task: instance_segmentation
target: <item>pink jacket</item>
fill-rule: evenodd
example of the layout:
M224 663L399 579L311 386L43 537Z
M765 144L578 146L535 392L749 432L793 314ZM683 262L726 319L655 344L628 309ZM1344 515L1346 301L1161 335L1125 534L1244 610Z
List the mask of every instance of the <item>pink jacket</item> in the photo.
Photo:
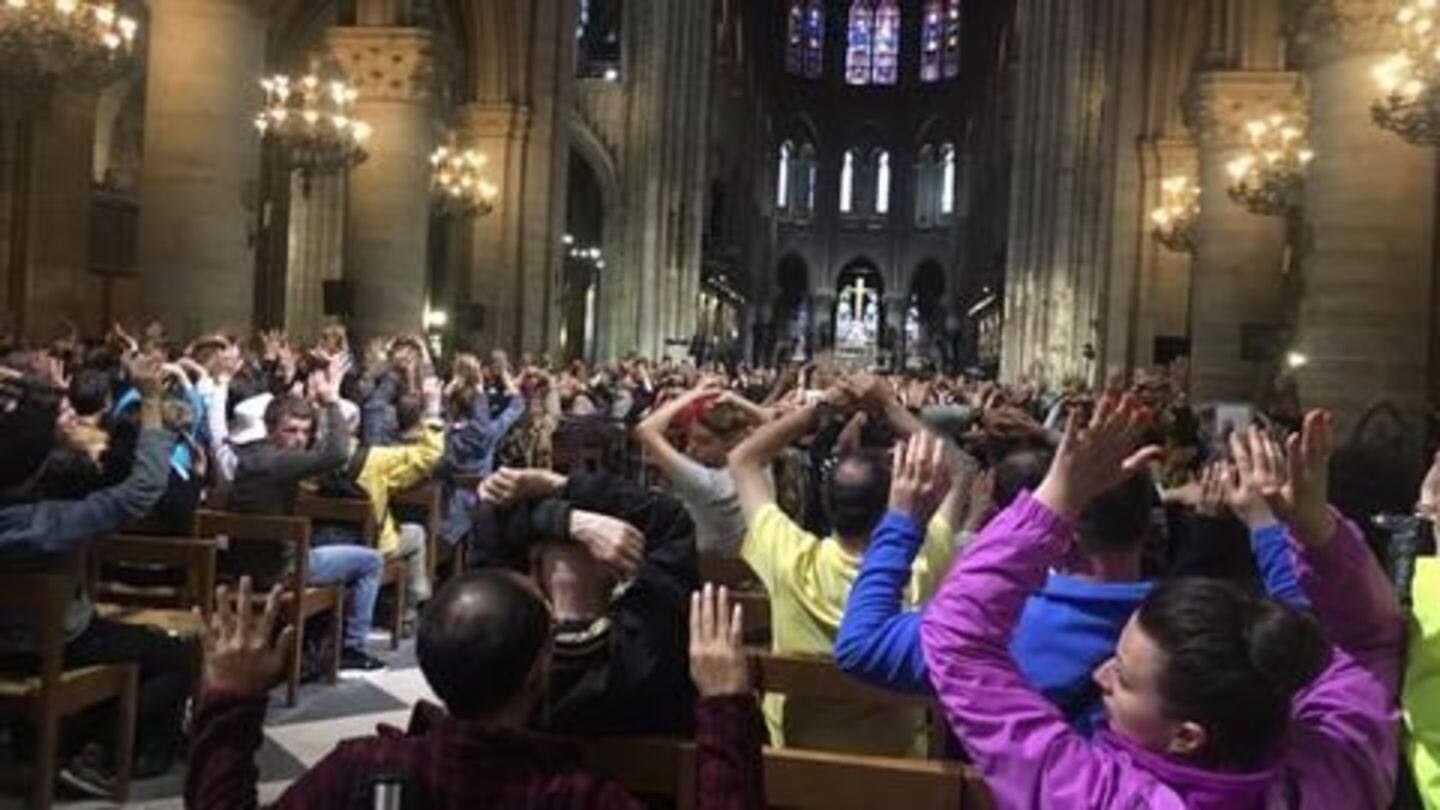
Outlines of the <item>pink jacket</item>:
M1088 741L1071 730L1058 709L1026 685L1008 651L1008 642L1027 596L1042 586L1048 569L1066 557L1074 528L1026 493L992 522L958 562L925 613L920 632L930 677L951 724L986 779L998 807L1054 810L1154 808L1356 810L1389 806L1398 758L1399 709L1397 699L1403 624L1395 594L1353 523L1339 519L1335 538L1316 553L1290 539L1300 583L1336 648L1331 664L1294 702L1291 742L1273 765L1256 773L1238 774L1204 771L1143 750L1105 729Z

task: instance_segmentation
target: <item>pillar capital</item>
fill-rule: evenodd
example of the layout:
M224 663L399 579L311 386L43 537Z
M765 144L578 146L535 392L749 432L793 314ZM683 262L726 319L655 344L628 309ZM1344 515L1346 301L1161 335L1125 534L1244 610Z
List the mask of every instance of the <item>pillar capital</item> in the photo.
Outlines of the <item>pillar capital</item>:
M1239 146L1248 142L1247 123L1252 120L1279 113L1305 127L1306 111L1303 89L1299 75L1293 72L1218 71L1196 73L1184 94L1183 103L1186 121L1201 148Z
M436 91L443 60L439 57L434 34L425 29L406 27L338 27L327 31L327 45L351 84L359 91L359 102L377 101L428 103Z
M1395 49L1399 40L1395 0L1288 0L1290 18L1293 22L1290 32L1294 52L1302 65L1313 66L1352 55L1390 51Z
M507 139L517 137L528 129L532 116L532 110L529 105L521 103L481 103L465 104L455 110L455 122L457 129L467 137L478 139Z

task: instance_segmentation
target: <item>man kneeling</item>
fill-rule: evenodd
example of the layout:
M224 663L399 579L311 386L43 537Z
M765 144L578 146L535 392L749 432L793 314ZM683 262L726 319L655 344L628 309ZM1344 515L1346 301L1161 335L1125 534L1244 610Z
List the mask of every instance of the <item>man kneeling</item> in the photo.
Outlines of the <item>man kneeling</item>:
M273 807L310 809L374 807L377 790L400 789L403 807L556 807L643 808L622 787L585 769L578 749L568 742L527 732L526 724L544 693L554 621L535 586L516 573L488 570L462 576L444 587L425 609L419 630L418 655L424 678L450 711L448 717L424 703L416 707L409 735L375 736L343 742L280 797ZM261 743L267 690L280 678L290 627L272 644L280 591L272 589L259 622L251 621L249 578L241 580L238 599L232 601L222 586L217 595L218 610L206 635L205 688L196 718L185 795L186 807L222 810L257 806L255 754ZM697 705L698 808L713 810L758 810L765 805L755 704L741 642L741 608L731 611L727 592L709 586L692 598L690 652L692 677L702 698Z

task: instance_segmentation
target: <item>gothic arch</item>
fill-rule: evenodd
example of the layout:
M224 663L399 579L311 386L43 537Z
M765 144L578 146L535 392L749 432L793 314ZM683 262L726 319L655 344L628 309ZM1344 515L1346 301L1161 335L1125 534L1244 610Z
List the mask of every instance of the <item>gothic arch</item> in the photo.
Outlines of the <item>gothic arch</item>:
M622 208L620 174L617 163L607 146L578 110L572 110L569 115L569 138L571 147L588 163L595 174L600 186L606 212L607 226L607 240L614 229L609 225Z

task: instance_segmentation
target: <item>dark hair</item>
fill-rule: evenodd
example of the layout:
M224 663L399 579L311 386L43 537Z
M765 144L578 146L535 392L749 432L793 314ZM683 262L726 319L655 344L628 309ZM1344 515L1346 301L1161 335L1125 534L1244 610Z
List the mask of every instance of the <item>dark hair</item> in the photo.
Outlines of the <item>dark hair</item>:
M1331 650L1314 618L1250 593L1226 580L1180 578L1159 584L1139 607L1137 623L1161 651L1164 661L1157 687L1172 719L1198 723L1207 733L1208 743L1197 759L1208 767L1251 770L1264 764L1287 734L1293 695L1312 681L1328 663Z
M285 394L273 398L268 404L264 413L264 421L267 431L274 434L282 420L287 418L299 420L314 421L316 415L313 406L305 398L291 394Z
M1024 447L1007 452L994 466L995 481L994 486L994 500L997 508L1005 510L1023 490L1035 490L1045 478L1052 461L1052 453L1046 449Z
M395 403L396 427L401 434L407 433L419 424L424 414L424 401L418 393L408 392L401 395Z
M81 416L89 416L97 414L105 409L110 399L113 381L112 375L105 371L86 368L82 368L75 374L70 383L68 394L76 413Z
M1080 515L1077 524L1076 539L1081 550L1087 553L1136 550L1142 545L1152 524L1154 511L1160 504L1151 475L1141 471L1095 499Z
M868 536L884 515L887 508L891 478L888 452L870 448L864 448L842 455L829 481L826 494L827 506L835 533L842 538Z
M35 491L42 500L81 500L104 485L103 472L101 466L82 450L57 444L41 465L36 478Z
M495 568L471 573L452 580L436 594L424 610L418 633L417 652L420 667L431 688L456 718L471 719L500 708L518 695L536 660L550 638L551 618L541 598L522 584L516 574Z

